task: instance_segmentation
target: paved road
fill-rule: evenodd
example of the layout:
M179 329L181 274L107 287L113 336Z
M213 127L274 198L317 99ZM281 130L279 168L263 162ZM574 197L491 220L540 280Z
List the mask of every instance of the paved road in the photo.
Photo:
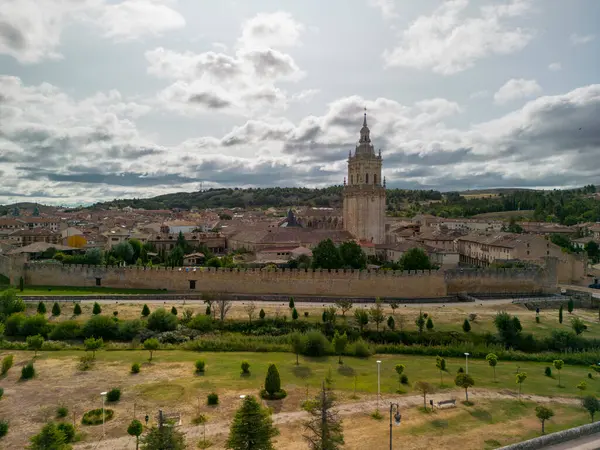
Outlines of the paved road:
M598 433L593 435L560 444L544 447L543 450L596 450L600 449L600 433Z

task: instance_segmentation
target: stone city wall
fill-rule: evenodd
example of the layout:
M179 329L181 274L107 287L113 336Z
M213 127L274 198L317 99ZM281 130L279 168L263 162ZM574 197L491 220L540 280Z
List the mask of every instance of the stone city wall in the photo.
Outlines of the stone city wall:
M546 289L548 283L543 271L522 270L518 269L480 270L421 271L407 272L388 271L316 270L279 269L275 270L206 268L199 269L181 268L106 267L101 266L25 264L24 271L26 285L63 286L98 286L118 288L161 289L178 292L217 292L233 294L309 296L319 297L410 298L429 298L444 297L462 292L540 292Z

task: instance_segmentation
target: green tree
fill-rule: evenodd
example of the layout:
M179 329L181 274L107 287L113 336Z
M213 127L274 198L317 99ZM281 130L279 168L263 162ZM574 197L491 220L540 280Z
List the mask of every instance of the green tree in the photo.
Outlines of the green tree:
M527 374L524 372L520 372L516 374L516 382L519 386L518 393L518 397L520 401L520 397L522 390L522 385L526 379L527 378Z
M294 309L295 307L294 298L292 297L290 297L288 305L290 309Z
M277 368L275 364L270 364L268 368L267 374L265 380L265 385L264 383L265 391L272 397L276 393L281 392L281 382L279 373Z
M459 373L456 375L455 382L456 386L460 387L464 389L465 389L466 401L466 402L470 401L468 399L468 388L473 386L474 385L474 381L472 377L468 374L464 373Z
M431 316L430 316L427 318L426 327L428 331L432 331L434 327L434 325Z
M226 448L233 450L275 450L271 439L279 434L278 430L274 426L269 411L261 406L254 396L247 396L244 399L241 407L237 410L231 426Z
M584 249L586 252L588 256L593 263L597 263L600 259L600 245L597 243L593 241L589 241L586 245L585 243Z
M559 323L562 324L563 322L563 305L561 304L559 308Z
M37 309L37 313L40 314L46 314L47 310L44 302L40 301L38 304Z
M397 372L399 383L399 392L401 388L402 375L405 369L405 365L401 364L396 364L395 369L396 374Z
M259 313L259 318L262 320L264 320L266 315L264 309L261 308L260 312Z
M416 320L415 319L415 323L418 329L420 335L423 331L424 327L426 323L426 321L423 313L420 311L418 316Z
M465 318L463 323L462 328L465 333L467 333L471 331L471 326L469 320Z
M395 330L395 321L393 317L394 316L389 316L387 321L387 325L390 330Z
M336 307L342 311L342 316L345 317L345 313L349 311L353 306L353 304L352 300L348 299L339 299L335 301L335 303Z
M435 391L434 387L427 382L423 381L417 381L414 385L415 390L419 391L423 395L424 407L425 411L427 408L426 398L427 394L431 394L435 392Z
M342 359L342 355L346 347L348 342L348 338L346 333L340 334L336 329L333 340L333 344L335 351L338 356L338 363L343 365Z
M567 307L569 314L573 314L572 313L574 309L574 304L573 299L569 299Z
M158 308L148 316L147 323L147 328L154 331L159 332L173 331L177 328L178 322L176 316L168 312L163 308Z
M389 300L389 305L392 310L392 315L395 316L395 310L399 308L400 304L401 303L397 300Z
M493 368L493 374L494 382L496 382L496 367L498 362L498 358L495 354L491 353L489 353L486 357L486 361L487 361L489 366Z
M299 365L299 354L303 352L305 347L305 340L303 335L297 332L291 334L290 338L292 350L296 355L296 365Z
M545 434L545 421L551 419L554 415L554 414L553 410L547 407L542 405L539 405L535 408L536 416L540 421L541 423L541 430L542 434Z
M504 311L502 311L497 313L494 319L494 323L502 340L505 344L507 346L513 345L519 336L522 330L522 327L520 321L517 316L512 316Z
M440 385L443 386L443 373L446 369L446 363L445 359L437 355L436 360L436 367L440 372Z
M339 249L339 253L344 267L355 269L365 269L367 262L367 257L365 253L358 243L354 241L347 241L340 244Z
M600 402L596 397L592 395L588 395L582 399L582 406L587 410L590 415L591 421L592 423L594 420L594 416L596 412L600 411Z
M374 306L369 309L369 314L371 321L375 323L378 332L380 324L384 322L385 318L382 301L378 298L377 298Z
M140 259L143 247L143 246L142 242L137 239L129 239L127 242L130 244L133 250L133 254L131 258L131 261L136 261Z
M103 347L104 343L102 338L97 339L92 336L84 340L84 346L86 351L91 351L92 353L92 358L95 359L95 353Z
M409 271L420 270L431 270L433 267L426 253L420 248L415 247L405 252L399 260L398 263L401 267L401 270Z
M183 262L185 254L181 246L175 246L168 255L167 260L167 265L171 267L171 268L183 266ZM207 261L207 266L209 266Z
M9 289L0 293L0 321L4 320L12 314L22 312L26 310L26 306L23 300L19 297L14 289Z
M338 269L343 266L343 262L339 250L335 245L331 239L327 239L320 242L313 250L313 257L312 262L313 268L330 269Z
M68 444L66 435L59 429L55 423L49 421L42 429L40 433L31 437L30 440L31 444L28 448L31 450L71 450L72 446Z
M172 306L171 310L171 314L175 316L177 316L178 312L175 306Z
M44 339L43 336L39 335L27 336L26 340L27 348L34 351L34 358L37 357L37 352L42 349L44 343Z
M59 316L61 313L61 309L58 303L59 302L55 302L52 308L52 316Z
M354 311L354 317L356 321L360 331L360 333L362 333L365 326L368 324L369 320L369 315L368 313L365 309L361 308Z
M332 391L326 388L323 383L320 394L310 403L307 411L309 415L309 419L304 423L305 433L303 436L311 450L336 450L341 449L344 443L342 422L338 415L333 409L335 406L335 397Z
M150 315L150 310L147 304L144 304L142 310L141 315L144 317L146 317Z
M576 385L577 389L581 392L585 391L587 389L587 385L586 381L582 381Z
M169 426L164 426L160 427L152 427L148 433L142 438L142 450L184 450L187 448L184 435L177 428Z
M82 314L82 310L80 304L78 303L76 303L74 307L73 314L76 315L80 315Z
M132 246L129 242L125 241L118 244L112 247L111 252L113 256L118 260L116 261L122 261L128 264L133 264L135 261L134 255L135 256L134 250Z
M188 249L189 246L186 240L182 231L180 231L177 238L176 245L178 247L180 247L183 252L187 252L189 248Z
M143 343L144 349L149 351L150 354L149 361L152 361L153 356L153 352L159 349L160 345L158 339L154 338L148 338L150 339L146 339Z
M293 308L292 313L292 320L296 321L299 317L298 310L297 312L296 308Z
M101 314L102 310L101 306L96 302L94 302L93 309L92 311L93 315L97 315Z
M142 423L138 420L137 419L133 419L131 423L129 425L127 429L127 433L132 436L136 436L136 450L138 450L139 446L139 438L143 431L143 427Z
M561 387L561 383L560 374L562 369L564 365L564 361L562 360L554 360L553 363L554 368L558 371L558 386Z

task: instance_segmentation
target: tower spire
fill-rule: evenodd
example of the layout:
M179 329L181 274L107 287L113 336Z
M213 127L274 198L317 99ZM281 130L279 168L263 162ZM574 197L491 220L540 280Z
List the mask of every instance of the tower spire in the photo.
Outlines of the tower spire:
M363 127L367 127L367 112L366 114L367 109L368 108L364 107L364 116Z

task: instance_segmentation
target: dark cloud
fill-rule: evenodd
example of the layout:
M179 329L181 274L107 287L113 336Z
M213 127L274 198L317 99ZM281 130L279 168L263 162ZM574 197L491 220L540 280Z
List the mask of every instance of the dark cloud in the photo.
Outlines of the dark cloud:
M26 39L23 33L18 29L9 23L4 21L0 21L0 40L4 41L7 46L12 49L16 51L21 51L25 49L27 45Z
M202 93L198 93L190 96L188 100L191 104L192 103L200 104L209 108L210 109L222 109L231 106L231 102L227 100L220 97L213 93L204 92Z

